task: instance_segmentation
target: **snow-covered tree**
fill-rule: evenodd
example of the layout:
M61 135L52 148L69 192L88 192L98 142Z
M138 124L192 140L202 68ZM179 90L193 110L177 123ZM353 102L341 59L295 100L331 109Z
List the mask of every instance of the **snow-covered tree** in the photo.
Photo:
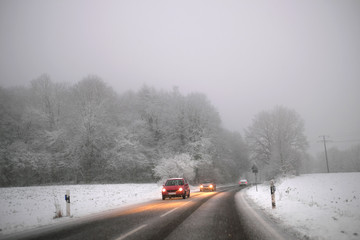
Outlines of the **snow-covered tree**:
M172 157L166 158L161 159L157 165L153 170L154 170L154 175L158 178L159 178L163 183L165 179L170 178L179 177L183 177L191 181L195 178L195 168L197 164L196 161L193 160L189 154L187 154L183 153L183 154L176 155Z
M262 167L270 178L278 174L283 173L285 174L291 171L298 171L300 167L302 158L308 145L304 132L304 123L299 114L292 110L281 106L277 106L272 111L264 111L255 116L251 126L246 130L246 137L250 150L252 160Z
M73 143L73 147L76 148L74 158L79 161L79 177L87 182L92 181L100 181L104 175L107 160L104 156L104 151L113 145L113 135L114 131L113 126L113 119L111 116L111 108L112 104L115 100L114 93L98 76L90 76L77 83L73 90L73 98L75 102L75 111L72 116L73 124L72 132L76 134Z
M165 170L161 166L174 165L182 175L192 180L212 176L222 182L232 181L237 177L241 168L246 168L245 159L245 149L240 135L235 137L226 134L222 128L219 114L204 94L196 93L182 95L176 87L171 91L160 91L144 85L138 92L129 91L118 95L97 76L88 76L74 85L52 82L49 75L42 75L31 82L29 87L6 89L0 87L0 186L21 185L30 185L42 183L117 182L152 181L162 177ZM176 173L166 173L170 176Z

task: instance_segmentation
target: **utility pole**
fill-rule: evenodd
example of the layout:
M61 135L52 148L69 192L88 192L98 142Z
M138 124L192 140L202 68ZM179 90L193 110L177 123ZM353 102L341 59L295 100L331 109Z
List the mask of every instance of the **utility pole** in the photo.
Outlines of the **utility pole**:
M329 169L328 158L327 153L326 142L329 140L326 140L326 136L324 135L322 136L318 136L321 137L322 137L323 141L322 139L324 146L325 156L327 168L327 172L329 173Z

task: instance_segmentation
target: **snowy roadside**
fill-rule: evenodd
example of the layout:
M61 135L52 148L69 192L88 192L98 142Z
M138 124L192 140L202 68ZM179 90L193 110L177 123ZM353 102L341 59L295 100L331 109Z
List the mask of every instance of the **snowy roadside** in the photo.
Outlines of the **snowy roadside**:
M99 213L108 210L157 199L161 199L161 185L154 184L117 184L95 185L78 185L56 186L16 187L18 188L0 188L0 236L2 236L21 231L36 228L42 226L68 221L69 217L55 218L55 204L58 204L65 216L66 208L65 196L66 190L70 190L71 200L71 211L72 219L83 217L95 213Z
M360 239L360 173L332 173L328 174L310 174L294 177L281 179L276 182L276 209L272 209L271 205L270 188L269 184L264 184L258 185L258 192L254 186L246 190L247 195L268 214L275 218L284 225L292 228L300 233L306 239Z

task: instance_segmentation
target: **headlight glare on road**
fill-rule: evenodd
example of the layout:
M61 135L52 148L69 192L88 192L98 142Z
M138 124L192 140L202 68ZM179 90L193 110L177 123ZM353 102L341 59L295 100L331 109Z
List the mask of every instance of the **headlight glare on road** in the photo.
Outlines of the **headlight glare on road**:
M182 189L180 186L179 191L183 191L183 187Z

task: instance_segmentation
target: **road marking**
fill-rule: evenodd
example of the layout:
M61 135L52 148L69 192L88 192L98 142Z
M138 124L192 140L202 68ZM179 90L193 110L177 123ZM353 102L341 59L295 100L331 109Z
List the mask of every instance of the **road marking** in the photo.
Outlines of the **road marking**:
M131 231L123 235L116 239L117 240L122 240L129 236L130 235L138 231L147 226L147 224L145 224L138 227L139 228L134 229Z
M161 217L163 217L169 214L177 209L179 209L177 208L179 207L175 208L167 212L160 216Z
M160 217L163 217L171 213L179 208L180 207L177 207L161 215ZM189 201L187 202L186 203L181 206L184 206L186 205L191 202Z

